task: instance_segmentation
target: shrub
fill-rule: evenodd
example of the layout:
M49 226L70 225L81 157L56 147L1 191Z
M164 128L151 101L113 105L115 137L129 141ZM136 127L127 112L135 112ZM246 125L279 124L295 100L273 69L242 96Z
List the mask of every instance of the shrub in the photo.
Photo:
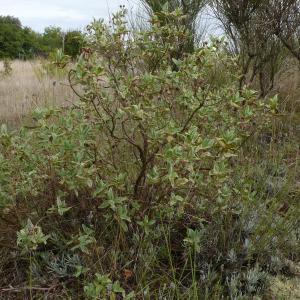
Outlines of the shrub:
M49 54L49 59L41 61L41 68L37 70L38 75L41 76L44 74L46 74L54 78L62 78L67 76L68 68L68 66L70 62L70 58L69 56L64 54L62 50L63 49L57 49L53 51Z
M128 31L124 18L126 12L122 11L114 16L112 28L99 20L89 26L87 40L88 45L69 77L73 90L81 97L81 102L71 110L38 110L33 115L36 125L34 129L23 128L17 133L8 133L4 125L1 130L0 181L1 225L9 224L3 236L8 247L15 247L15 235L18 230L19 249L12 255L7 254L1 270L7 274L2 285L18 285L28 280L25 272L7 273L15 266L29 272L31 286L44 286L44 290L64 299L81 295L93 299L115 298L132 299L197 299L203 297L210 299L245 297L263 292L266 285L266 273L270 252L263 252L268 256L261 260L261 244L257 242L263 234L262 222L269 207L265 200L258 199L239 169L238 154L249 137L267 125L272 115L278 111L276 98L263 102L258 99L255 92L245 89L239 92L238 83L239 70L234 60L223 51L222 43L216 42L187 54L180 60L172 60L178 67L175 71L169 59L184 37L185 31L176 20L182 17L180 10L165 14L171 21L165 26L157 25L155 15L149 31L136 33ZM27 244L28 218L31 228L37 228L40 239L34 238L29 263L23 246ZM275 222L271 247L279 247L280 233L276 232ZM239 172L239 181L235 181L235 172ZM76 89L80 84L82 95ZM218 71L223 72L221 81Z

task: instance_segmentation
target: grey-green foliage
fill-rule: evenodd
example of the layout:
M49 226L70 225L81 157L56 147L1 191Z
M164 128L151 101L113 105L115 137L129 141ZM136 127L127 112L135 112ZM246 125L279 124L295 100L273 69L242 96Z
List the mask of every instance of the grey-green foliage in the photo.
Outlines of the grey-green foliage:
M295 248L291 245L289 251L283 252L281 232L284 228L284 219L270 203L270 199L257 197L250 180L245 174L243 163L239 159L244 144L249 137L269 124L277 110L277 98L263 101L257 98L256 92L248 89L238 90L238 66L233 58L227 54L221 42L214 41L179 59L174 59L172 51L180 48L181 41L188 35L180 20L185 17L180 10L171 12L165 11L153 16L151 29L143 32L130 32L125 20L126 14L123 10L113 17L113 27L96 20L88 28L88 50L81 55L70 75L70 85L81 100L76 106L67 110L36 110L33 115L35 126L10 134L3 125L0 134L0 200L1 214L0 225L5 228L1 237L9 247L19 247L4 258L2 269L11 285L18 286L26 281L20 269L26 274L27 262L23 250L30 250L30 256L35 272L31 272L35 286L55 286L63 299L79 297L92 299L114 297L129 299L134 296L155 299L161 296L167 299L198 299L202 294L208 299L220 299L237 293L249 296L262 293L265 282L261 267L268 269L275 250L288 256ZM295 216L289 215L289 224L293 224ZM160 23L160 18L169 19L165 25ZM19 232L16 246L15 232ZM178 67L173 69L170 60ZM25 222L32 219L30 226ZM219 69L224 73L220 78Z

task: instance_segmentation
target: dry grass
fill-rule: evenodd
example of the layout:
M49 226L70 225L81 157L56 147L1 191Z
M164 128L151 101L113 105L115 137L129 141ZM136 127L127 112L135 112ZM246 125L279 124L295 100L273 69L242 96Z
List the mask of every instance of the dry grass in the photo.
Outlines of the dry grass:
M41 61L15 61L11 64L13 70L11 76L0 76L0 123L7 123L9 127L14 127L20 124L24 117L25 116L29 115L32 110L38 107L61 106L65 106L76 101L76 97L68 85L66 78L54 78L44 72ZM3 69L3 66L0 62L0 73Z

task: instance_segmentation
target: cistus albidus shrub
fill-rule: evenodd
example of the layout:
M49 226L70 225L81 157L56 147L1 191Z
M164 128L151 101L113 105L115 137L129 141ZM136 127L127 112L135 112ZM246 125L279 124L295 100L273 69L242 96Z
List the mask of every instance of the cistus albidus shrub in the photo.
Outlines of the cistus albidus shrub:
M264 290L266 274L262 269L255 244L258 232L249 222L255 217L259 225L263 211L263 205L258 212L255 196L240 176L239 184L235 184L233 176L238 163L237 156L246 139L267 124L277 108L276 99L260 101L254 91L238 88L239 69L234 60L223 51L221 42L214 42L185 55L181 60L172 60L172 53L179 47L186 33L177 20L184 17L179 10L165 15L171 21L165 26L158 25L154 15L150 31L134 33L126 27L125 11L115 15L111 26L97 20L88 27L87 47L69 76L71 86L81 100L76 106L66 111L55 110L49 111L39 110L34 113L35 125L12 134L3 127L1 133L0 191L2 223L11 222L5 239L16 248L13 230L18 231L19 249L5 263L2 270L11 270L17 257L19 266L29 273L33 286L44 286L44 290L66 298L81 295L93 299L193 299L243 296L257 294ZM6 284L21 284L29 279L24 273L6 278ZM30 224L42 235L41 243L30 230L23 230ZM25 251L21 246L33 241L36 248ZM30 258L30 267L26 269L28 254ZM32 294L44 291L31 289Z

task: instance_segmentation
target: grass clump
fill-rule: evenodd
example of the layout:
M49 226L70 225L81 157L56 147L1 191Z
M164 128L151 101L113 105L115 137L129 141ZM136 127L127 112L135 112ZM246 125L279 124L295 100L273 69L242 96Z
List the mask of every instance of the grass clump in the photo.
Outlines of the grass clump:
M274 252L295 260L299 259L293 244L285 253L280 229L284 228L283 217L265 194L253 190L254 182L242 162L248 158L242 151L247 141L263 128L268 128L271 120L278 110L276 98L261 101L253 90L238 90L239 69L234 59L223 50L222 43L215 42L185 55L179 60L174 59L172 53L180 48L186 31L176 20L183 17L180 11L163 12L170 22L162 27L154 16L150 31L136 33L128 30L125 21L125 11L114 15L112 28L98 20L89 27L87 39L88 47L69 74L71 86L82 101L75 108L66 110L38 110L34 113L35 127L30 129L23 128L16 133L9 133L3 125L0 137L1 152L0 161L1 249L2 253L1 270L5 275L0 285L13 287L2 291L10 296L20 293L32 299L44 296L55 299L72 299L80 296L85 299L230 299L248 299L263 294L267 286L267 276L275 271L271 264ZM297 241L295 214L287 214L291 228ZM221 68L224 73L222 83L217 73ZM270 213L274 219L268 219L268 228L265 222Z

